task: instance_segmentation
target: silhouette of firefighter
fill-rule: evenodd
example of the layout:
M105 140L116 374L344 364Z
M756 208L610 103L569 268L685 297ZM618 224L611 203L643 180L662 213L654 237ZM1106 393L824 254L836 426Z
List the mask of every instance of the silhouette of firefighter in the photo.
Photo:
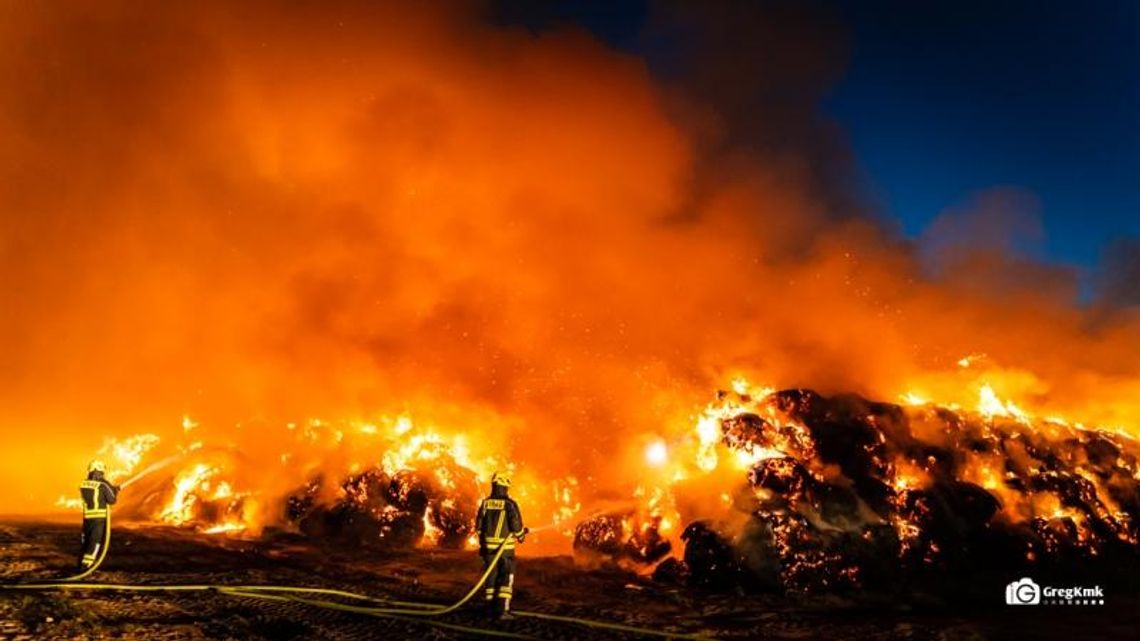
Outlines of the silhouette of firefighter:
M89 463L86 481L81 482L80 489L83 511L83 530L79 566L81 572L96 564L106 553L109 506L116 502L120 488L104 479L105 465L100 461L96 460Z
M521 513L517 503L508 496L511 479L509 472L497 472L493 475L491 494L482 501L477 514L476 525L480 546L480 553L484 561L484 572L489 567L501 547L504 551L488 577L485 586L486 609L489 617L498 619L511 618L510 610L515 572L515 545L523 541L528 530L524 527Z

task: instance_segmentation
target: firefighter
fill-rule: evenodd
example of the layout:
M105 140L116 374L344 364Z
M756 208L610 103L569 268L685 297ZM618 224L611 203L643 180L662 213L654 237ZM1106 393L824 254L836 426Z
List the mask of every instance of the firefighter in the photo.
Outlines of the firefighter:
M102 461L94 460L88 466L87 479L80 484L80 492L83 510L83 530L79 564L79 572L87 571L106 553L109 506L116 502L120 487L112 484L104 478L105 466Z
M476 521L476 528L479 537L480 551L486 572L500 547L504 549L495 569L489 574L485 587L485 596L487 613L490 618L511 619L510 607L513 591L515 560L514 552L516 543L522 543L528 530L524 527L518 504L507 495L512 480L508 472L496 472L492 477L491 495L480 503Z

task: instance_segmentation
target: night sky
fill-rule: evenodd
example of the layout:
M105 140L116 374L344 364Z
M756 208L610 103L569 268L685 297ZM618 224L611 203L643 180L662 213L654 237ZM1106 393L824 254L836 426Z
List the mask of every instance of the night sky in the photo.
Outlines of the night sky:
M915 238L946 208L966 206L977 193L994 188L1018 188L1031 193L1045 234L1021 249L1041 260L1077 266L1087 298L1105 253L1133 247L1140 232L1140 196L1134 186L1140 171L1140 37L1140 3L1110 0L1095 2L920 2L859 0L823 2L811 7L823 23L837 23L842 70L818 100L822 115L836 120L847 139L866 202ZM645 57L655 74L668 76L686 36L682 33L667 41L643 36L658 7L650 2L499 2L499 19L528 25L537 32L569 23L583 26L610 45ZM751 2L761 12L804 3Z

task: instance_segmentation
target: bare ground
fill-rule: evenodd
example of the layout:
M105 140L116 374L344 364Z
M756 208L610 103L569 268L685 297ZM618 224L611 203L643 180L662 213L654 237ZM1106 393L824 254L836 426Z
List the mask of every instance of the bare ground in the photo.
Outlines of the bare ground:
M700 633L721 639L923 640L1133 638L1140 620L1140 598L1108 595L1105 606L1005 606L1000 588L994 592L992 604L963 606L920 594L817 596L714 594L656 584L647 578L617 569L582 570L568 557L521 557L516 588L517 609L586 618L681 633ZM481 564L472 552L410 549L400 550L323 547L305 539L284 535L248 542L162 527L116 525L110 556L92 580L105 583L172 584L186 583L303 585L335 588L393 599L450 603L466 592L479 575ZM213 592L173 593L132 593L85 591L28 593L0 590L0 639L112 639L143 640L260 639L282 641L305 639L459 639L487 637L426 622L368 616L317 608L303 604L244 599ZM79 525L21 520L0 521L0 582L48 579L70 573L74 560ZM646 638L573 624L525 618L494 624L484 621L478 608L470 607L437 620L441 623L504 631L541 639L623 639Z

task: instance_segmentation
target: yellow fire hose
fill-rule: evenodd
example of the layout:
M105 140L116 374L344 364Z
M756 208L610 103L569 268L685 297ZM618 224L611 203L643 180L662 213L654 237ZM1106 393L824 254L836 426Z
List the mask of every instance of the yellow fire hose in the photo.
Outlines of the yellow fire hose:
M436 627L475 634L505 638L535 639L528 635L435 621L428 619L451 613L470 601L484 584L506 550L504 541L497 549L495 555L482 575L467 594L451 605L387 600L342 590L296 586L199 584L162 585L113 584L107 583L83 583L79 581L96 571L105 558L110 541L111 520L109 509L103 545L99 556L91 566L79 574L54 581L17 584L0 584L0 590L88 590L164 592L211 591L235 597L294 602L321 608L401 620L417 620ZM514 616L583 625L588 627L642 635L678 639L707 640L712 638L696 634L679 634L582 618L523 611L513 611ZM361 601L384 604L389 607L362 606L297 596L299 594L336 596Z
M60 579L65 582L78 581L90 575L96 571L102 563L106 557L110 542L111 534L111 509L106 509L106 521L103 541L98 556L92 565L78 574Z

